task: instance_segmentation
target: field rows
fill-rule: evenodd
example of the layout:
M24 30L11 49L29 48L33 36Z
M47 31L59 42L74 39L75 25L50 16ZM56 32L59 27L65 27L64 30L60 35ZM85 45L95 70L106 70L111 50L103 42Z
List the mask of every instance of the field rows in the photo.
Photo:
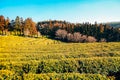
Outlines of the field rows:
M62 80L74 80L72 79L80 80L84 79L85 80L96 80L97 78L101 80L107 80L111 79L111 80L115 78L114 75L111 75L112 78L109 77L109 79L107 76L111 71L115 73L116 72L120 71L120 42L99 43L65 43L55 40L47 39L46 37L34 38L27 38L15 36L0 36L0 72L3 74L0 74L0 79L6 79L10 80L7 78L13 79L20 78L20 79L24 78L26 80L33 79L50 80L50 78L53 80L57 80L55 79ZM4 76L6 75L7 77ZM87 76L89 75L90 77Z

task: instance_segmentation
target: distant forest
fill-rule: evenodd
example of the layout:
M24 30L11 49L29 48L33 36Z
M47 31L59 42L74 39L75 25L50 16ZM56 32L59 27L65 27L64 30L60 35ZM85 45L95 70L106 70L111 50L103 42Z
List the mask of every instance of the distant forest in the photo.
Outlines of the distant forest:
M98 24L96 21L94 24L88 23L90 22L80 23L72 23L65 21L53 20L43 21L35 23L32 19L33 18L28 18L24 20L23 19L22 17L17 16L15 20L11 20L7 17L6 19L3 15L0 15L0 35L13 35L22 36L33 37L37 37L41 35L47 36L48 37L54 39L60 40L66 42L113 42L120 41L120 26L114 27L111 25L105 24Z

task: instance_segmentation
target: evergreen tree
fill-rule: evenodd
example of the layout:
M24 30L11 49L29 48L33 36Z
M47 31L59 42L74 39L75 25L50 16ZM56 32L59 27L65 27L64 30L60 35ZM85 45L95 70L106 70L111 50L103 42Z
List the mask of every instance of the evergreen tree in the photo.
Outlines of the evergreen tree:
M18 36L18 32L20 31L20 19L18 15L15 20L14 28L16 33L17 32L16 36L17 34Z

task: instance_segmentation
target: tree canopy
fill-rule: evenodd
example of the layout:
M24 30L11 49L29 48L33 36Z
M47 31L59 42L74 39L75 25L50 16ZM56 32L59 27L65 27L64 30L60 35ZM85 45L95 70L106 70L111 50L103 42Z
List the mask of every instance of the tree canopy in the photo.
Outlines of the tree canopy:
M96 24L87 23L89 22L83 23L72 23L64 21L55 20L51 20L45 21L37 22L37 24L31 19L33 18L28 18L24 20L22 17L17 16L15 19L16 20L10 20L9 17L5 18L2 14L0 17L0 33L1 35L5 35L9 32L15 32L15 35L27 36L31 36L38 35L39 32L42 35L48 36L49 38L56 39L67 42L94 42L98 41L102 42L105 41L109 42L116 41L120 41L120 27L115 28L106 24L97 24L97 22L94 23Z

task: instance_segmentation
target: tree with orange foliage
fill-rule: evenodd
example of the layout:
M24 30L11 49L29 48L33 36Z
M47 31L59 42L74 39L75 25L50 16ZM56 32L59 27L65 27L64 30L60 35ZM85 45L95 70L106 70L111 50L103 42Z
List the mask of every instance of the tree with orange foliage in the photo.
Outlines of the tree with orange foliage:
M3 15L0 15L0 31L2 31L2 35L3 35L5 24L5 19Z
M37 34L36 23L32 21L32 19L31 18L27 18L25 21L24 28L24 34L25 36L29 36L36 35Z
M5 19L5 24L4 31L5 29L5 34L7 34L9 25L10 25L10 20L8 16L6 20Z
M103 33L104 31L104 27L101 23L100 25L100 32Z

